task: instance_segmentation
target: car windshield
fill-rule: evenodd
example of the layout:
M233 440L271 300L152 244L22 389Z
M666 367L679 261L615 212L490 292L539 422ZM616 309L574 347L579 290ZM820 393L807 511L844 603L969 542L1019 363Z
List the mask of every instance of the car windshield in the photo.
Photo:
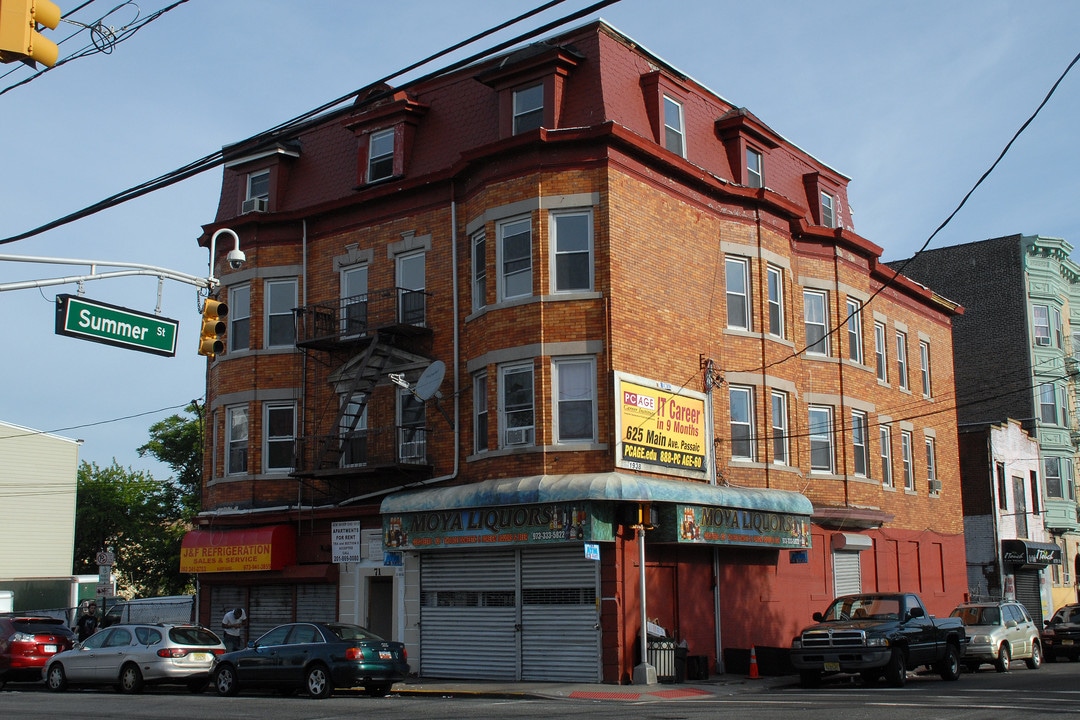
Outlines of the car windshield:
M345 624L328 624L326 627L338 637L346 641L380 641L384 638L380 637L360 626Z
M842 597L834 601L823 615L825 620L846 620L859 619L898 620L900 604L898 599L894 598L866 597Z
M201 627L189 626L191 627L174 627L170 629L168 633L171 641L178 644L192 646L214 646L221 643L218 637L208 630Z
M957 608L950 614L954 617L959 617L965 626L989 625L1001 625L1001 614L1000 609L996 606L967 606Z

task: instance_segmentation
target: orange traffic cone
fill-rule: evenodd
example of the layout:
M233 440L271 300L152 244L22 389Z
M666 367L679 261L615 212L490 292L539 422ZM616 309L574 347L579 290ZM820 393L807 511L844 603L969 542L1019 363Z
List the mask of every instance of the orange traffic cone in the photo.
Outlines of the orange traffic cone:
M756 646L752 646L750 654L749 679L760 679L760 677L756 654Z

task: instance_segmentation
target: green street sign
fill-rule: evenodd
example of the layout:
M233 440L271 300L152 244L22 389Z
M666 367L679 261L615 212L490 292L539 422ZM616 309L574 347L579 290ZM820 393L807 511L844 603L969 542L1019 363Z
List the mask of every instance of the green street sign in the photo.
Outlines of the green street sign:
M71 295L57 295L56 334L69 336L168 357L175 356L178 321L138 312L105 303L90 301Z

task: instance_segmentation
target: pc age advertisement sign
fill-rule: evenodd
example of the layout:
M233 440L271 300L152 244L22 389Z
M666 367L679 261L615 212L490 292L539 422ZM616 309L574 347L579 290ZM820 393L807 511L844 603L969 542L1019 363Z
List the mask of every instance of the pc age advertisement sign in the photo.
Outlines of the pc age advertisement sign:
M706 410L706 398L703 393L675 388L668 384L636 377L616 372L615 377L617 431L620 440L615 463L620 467L697 478L707 477L708 469L707 438L711 437Z

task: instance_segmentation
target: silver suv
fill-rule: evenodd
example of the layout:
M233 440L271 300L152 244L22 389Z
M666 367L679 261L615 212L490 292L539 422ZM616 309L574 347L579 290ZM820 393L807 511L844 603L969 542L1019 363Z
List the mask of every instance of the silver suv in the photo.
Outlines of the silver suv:
M43 678L49 690L61 691L72 685L111 685L126 693L137 693L149 684L184 684L193 692L201 692L208 686L210 669L215 656L225 653L225 646L213 632L200 625L148 624L118 624L99 631L69 650L50 657L43 669Z
M1010 601L966 602L953 610L951 616L960 618L964 624L969 640L964 656L964 664L974 673L982 663L993 664L998 672L1007 672L1013 659L1024 659L1029 669L1038 669L1042 662L1042 649L1039 630L1024 606L1017 602Z

